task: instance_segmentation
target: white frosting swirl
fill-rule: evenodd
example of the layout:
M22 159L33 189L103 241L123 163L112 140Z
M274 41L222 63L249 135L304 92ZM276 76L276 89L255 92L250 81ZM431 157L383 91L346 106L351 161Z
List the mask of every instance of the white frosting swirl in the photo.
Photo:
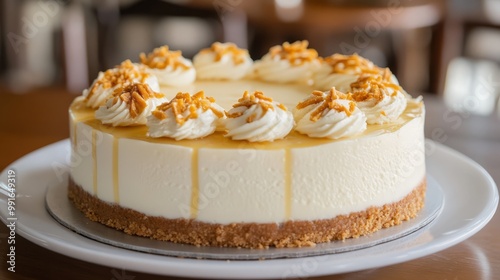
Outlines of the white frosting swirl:
M301 65L292 65L288 60L282 60L277 57L272 58L269 54L266 54L261 60L256 62L254 65L255 74L259 79L270 82L283 83L287 83L306 80L310 75L317 64L311 63L305 63Z
M123 62L118 67L110 69L104 72L99 72L98 77L93 82L90 88L83 91L83 95L86 99L85 103L88 107L95 108L105 104L106 100L110 97L117 88L135 83L143 83L148 84L151 89L157 93L160 89L158 79L147 70L147 68L139 64L132 63L128 60Z
M366 130L366 115L358 108L357 108L354 101L348 99L350 96L337 91L333 87L330 91L325 93L317 91L313 92L312 96L297 105L294 111L294 116L297 124L295 129L300 133L308 135L309 137L337 139L352 136L360 133Z
M368 124L379 124L390 123L396 120L403 112L406 108L408 100L402 89L398 85L382 81L380 76L361 76L356 83L352 83L353 97L357 102L357 106L366 114Z
M333 87L342 92L349 92L351 88L350 85L358 79L358 74L340 73L332 73L332 68L329 64L322 63L318 70L313 74L312 78L314 82L314 86L316 89L326 91Z
M227 132L225 136L235 140L246 140L252 142L259 142L272 141L284 138L293 128L294 122L292 113L282 105L272 100L271 98L264 96L262 92L256 92L250 95L246 91L242 97L227 114L228 118L224 121Z
M178 59L189 68L185 68L179 67L175 68L172 66L168 66L162 69L154 68L150 68L150 71L157 77L160 84L166 86L181 86L188 85L192 84L195 80L197 74L195 69L190 60L183 58Z
M89 107L93 108L97 108L101 105L105 103L105 102L112 94L115 88L116 87L109 87L105 88L104 84L99 84L99 80L100 81L104 80L104 72L99 72L98 76L93 82L89 89L83 89L83 95L86 99L85 104ZM94 94L90 94L91 91Z
M175 140L190 139L195 139L204 137L214 133L220 124L220 120L225 118L224 111L221 107L214 102L213 98L205 97L203 92L199 92L192 96L187 93L178 93L176 97L169 102L158 106L151 116L148 117L147 124L149 128L148 135L154 138L165 137L174 138ZM174 114L174 109L178 113Z
M361 102L357 102L358 106L366 115L368 124L379 124L390 123L396 120L402 114L405 109L407 105L407 100L405 96L400 92L396 92L395 96L389 95L384 95L383 99L380 101L373 100L373 99Z
M262 80L272 82L283 83L307 81L315 70L316 71L320 64L317 58L318 56L316 51L312 49L307 49L308 43L307 41L298 41L292 44L285 43L281 46L275 46L270 49L270 51L254 64L254 72L257 77Z
M313 75L314 87L321 90L327 90L333 87L342 92L347 92L351 91L351 84L355 82L362 75L380 75L384 80L398 85L399 84L395 76L386 68L381 68L375 65L371 61L356 54L348 55L335 54L323 59L319 68Z
M106 101L105 105L100 107L95 113L95 117L100 120L104 124L108 124L114 126L128 126L145 125L147 121L147 118L156 107L157 106L167 101L166 97L163 94L154 92L149 88L147 84L134 84L129 86L117 89L113 95Z
M210 49L205 49L199 52L193 59L194 67L196 68L197 78L200 79L211 80L209 79L218 80L235 80L240 79L247 75L252 67L253 62L246 50L240 49L235 45L231 43L214 43Z
M141 63L147 66L157 77L161 85L168 86L180 86L192 84L196 78L196 71L191 61L183 57L181 51L170 51L167 45L154 49L151 53L147 55L143 53L140 54Z

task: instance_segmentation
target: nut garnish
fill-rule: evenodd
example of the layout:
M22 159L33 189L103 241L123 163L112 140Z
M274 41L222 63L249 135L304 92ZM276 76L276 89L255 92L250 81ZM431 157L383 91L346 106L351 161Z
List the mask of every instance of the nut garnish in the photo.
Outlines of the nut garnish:
M247 50L238 48L235 44L231 43L227 43L223 44L219 42L216 42L212 44L210 48L207 48L200 51L200 53L208 53L212 52L216 54L215 59L216 62L221 60L223 56L227 54L231 54L234 64L238 65L239 64L243 63L245 60L245 56L248 56L248 52Z
M353 92L353 99L358 102L369 100L376 100L376 104L383 100L385 95L396 96L398 91L401 91L402 89L399 85L392 83L386 80L384 80L383 76L377 75L363 75L358 78L358 80L350 85ZM388 90L389 88L393 89L392 94L389 94Z
M362 57L355 53L356 54L350 55L334 54L328 57L324 58L325 62L332 67L332 73L345 73L354 72L360 74L365 74L382 75L383 79L389 81L391 78L392 74L388 68L381 68L375 65L367 59Z
M167 114L165 112L170 109L172 109L176 122L180 125L182 125L190 119L194 119L198 118L197 110L201 108L203 112L210 110L219 118L222 118L224 116L224 112L218 110L212 107L212 103L216 100L212 97L205 97L204 91L200 91L195 94L191 95L188 93L184 93L180 92L169 102L164 103L158 106L152 113L156 118L162 120L167 118ZM189 111L188 115L184 117L182 114L187 111Z
M144 71L138 70L136 66L129 60L125 60L125 61L115 68L106 70L102 78L96 81L90 90L85 100L89 100L95 92L100 86L105 89L112 88L118 85L124 86L128 85L132 83L134 79L140 79L140 83L144 83L149 74Z
M250 94L246 90L242 97L238 99L238 103L234 104L232 108L245 107L249 108L254 105L259 105L262 109L262 116L265 115L268 110L274 111L273 99L267 96L265 96L263 92L259 91L255 91L254 93ZM241 110L240 112L228 113L227 116L229 118L235 118L239 117L244 114ZM257 115L253 114L246 119L247 123L250 123L256 120L256 116ZM278 107L284 111L287 111L287 108L282 104L277 104L277 108Z
M306 39L302 41L297 41L291 44L286 42L281 46L275 46L270 48L269 52L272 58L278 56L283 60L285 59L289 61L290 64L296 66L301 65L307 62L311 62L318 59L318 54L316 50L312 49L307 49L309 43Z
M299 103L296 107L298 109L302 109L311 105L321 103L315 110L311 112L310 116L310 120L314 122L318 121L322 117L325 110L335 110L340 113L340 112L344 112L349 117L353 113L356 108L356 105L354 101L351 93L346 94L336 90L333 86L325 96L325 93L320 91L313 91L311 96L307 99ZM350 100L349 107L347 107L337 102L338 99L345 100Z
M160 98L164 97L164 94L155 92L146 84L140 83L133 83L135 84L128 85L124 87L120 87L115 90L112 97L113 99L112 105L116 104L120 100L128 104L129 108L130 116L134 118L142 113L147 106L146 100L150 98Z
M180 59L182 56L182 51L170 51L168 46L161 46L163 47L155 48L152 52L147 55L145 53L141 53L140 56L141 63L146 65L151 68L164 69L170 66L175 70L180 67L184 70L190 69L190 66L183 63Z

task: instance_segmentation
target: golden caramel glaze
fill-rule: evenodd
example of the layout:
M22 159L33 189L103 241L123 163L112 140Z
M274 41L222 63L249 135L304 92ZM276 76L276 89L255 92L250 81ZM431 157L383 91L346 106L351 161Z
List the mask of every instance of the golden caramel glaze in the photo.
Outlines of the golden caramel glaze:
M148 130L147 126L115 127L104 125L94 117L95 110L86 107L84 102L80 99L76 99L70 107L71 122L73 126L80 122L102 132L112 135L117 138L126 138L155 143L161 143L189 147L224 148L272 150L301 147L308 147L326 144L341 140L337 140L318 138L312 138L292 130L284 139L266 143L251 142L243 141L235 141L228 138L221 132L217 132L204 138L189 140L187 139L179 141L165 137L159 138L152 138L147 136ZM388 133L396 131L419 115L423 114L423 103L408 103L407 108L399 118L391 123L368 125L364 133L344 139L356 139L367 135L374 134Z

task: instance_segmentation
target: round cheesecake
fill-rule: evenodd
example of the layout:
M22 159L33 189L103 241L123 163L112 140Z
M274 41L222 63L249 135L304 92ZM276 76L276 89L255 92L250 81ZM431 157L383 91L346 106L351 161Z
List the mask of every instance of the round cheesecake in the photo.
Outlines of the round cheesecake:
M405 95L404 106L396 117L390 117L392 108L388 105L376 115L383 121L369 121L376 104L367 111L362 107L374 97L357 94L354 81L352 96L331 90L329 95L317 92L314 83L300 80L285 83L259 79L258 62L251 74L239 79L198 79L190 84L178 86L162 86L158 92L144 90L142 86L114 89L107 103L101 104L98 110L89 105L87 96L77 97L69 109L72 153L82 159L79 165L72 167L70 175L69 197L88 218L127 233L162 240L206 246L222 246L256 248L309 246L316 243L362 236L386 227L397 225L416 216L424 204L425 192L424 129L424 107L422 102ZM218 106L204 111L216 115L222 111L209 134L202 137L156 136L150 122L161 123L172 118L177 129L202 117L198 113L179 122L177 109L180 103L199 100L206 105L205 95ZM252 119L283 110L282 118L266 120L259 127L273 123L272 135L281 135L270 141L265 137L235 139L250 132L241 133L240 128L257 122ZM343 116L332 136L310 132L310 127L327 127L339 115ZM240 108L249 109L261 101L268 105L262 105L263 113L250 115L241 125L234 120L245 114ZM123 116L121 102L127 104L127 122L116 121ZM203 93L188 99L177 93ZM163 107L175 110L172 116L159 109ZM210 131L193 125L188 131ZM245 96L245 92L263 93ZM354 120L345 126L344 120ZM311 108L300 113L302 107Z

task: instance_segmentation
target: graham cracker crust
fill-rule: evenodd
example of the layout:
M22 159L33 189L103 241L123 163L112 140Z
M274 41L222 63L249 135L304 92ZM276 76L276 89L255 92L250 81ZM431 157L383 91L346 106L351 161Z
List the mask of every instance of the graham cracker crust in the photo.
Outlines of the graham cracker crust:
M398 225L405 221L415 217L424 205L426 186L425 179L409 194L400 201L379 207L372 207L364 211L343 215L330 219L310 221L289 221L280 224L274 223L259 224L255 223L213 224L187 219L171 219L148 216L136 211L103 201L85 191L70 178L68 190L68 197L81 212L88 218L129 234L178 243L185 243L201 246L236 247L249 248L290 247L313 246L318 243L355 238L372 233L380 229Z

